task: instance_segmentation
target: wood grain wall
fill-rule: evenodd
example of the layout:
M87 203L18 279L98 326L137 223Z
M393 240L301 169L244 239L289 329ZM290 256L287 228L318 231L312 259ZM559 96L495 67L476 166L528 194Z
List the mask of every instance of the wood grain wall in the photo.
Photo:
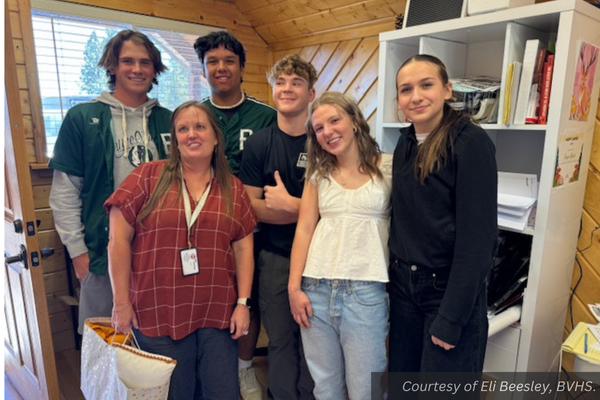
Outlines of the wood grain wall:
M319 75L315 87L318 96L328 90L340 91L353 97L358 103L370 125L374 127L377 105L377 82L379 55L379 33L386 31L393 30L397 15L404 12L406 1L376 0L361 1L351 0L338 0L326 2L310 0L236 0L236 4L269 45L269 65L271 66L284 55L297 53L314 65Z
M600 303L600 102L599 100L595 127L584 201L584 210L582 214L582 227L577 246L578 251L572 278L571 288L575 290L572 302L572 311L568 310L565 326L565 339L572 330L571 315L575 326L581 321L593 324L597 322L586 304ZM572 371L574 356L568 353L564 353L563 365L568 371Z

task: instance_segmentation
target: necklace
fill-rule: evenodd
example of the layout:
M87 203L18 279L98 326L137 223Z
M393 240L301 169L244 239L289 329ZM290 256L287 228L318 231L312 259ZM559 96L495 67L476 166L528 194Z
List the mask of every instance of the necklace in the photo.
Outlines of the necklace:
M341 172L338 167L337 171L337 174L343 186L346 186L347 182L346 181L357 171L358 167L357 165L351 172L350 172L346 178L344 178L341 174Z
M241 92L241 98L239 102L233 105L229 106L223 106L217 105L212 101L212 97L213 96L209 97L210 102L215 108L222 109L232 109L237 107L243 103L246 97L242 90Z

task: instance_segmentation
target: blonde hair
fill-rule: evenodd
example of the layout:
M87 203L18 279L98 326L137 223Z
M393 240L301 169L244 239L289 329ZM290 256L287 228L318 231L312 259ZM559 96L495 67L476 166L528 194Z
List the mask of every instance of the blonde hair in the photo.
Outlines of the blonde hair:
M368 173L371 177L384 178L378 167L378 164L381 152L378 144L370 134L370 128L356 102L350 97L338 92L326 92L313 102L309 110L309 117L306 124L307 138L307 143L308 165L306 173L306 177L310 178L315 172L317 175L317 179L324 178L328 179L328 175L330 175L336 167L337 163L336 157L323 149L320 145L317 140L315 131L311 121L314 111L319 107L325 105L330 105L335 107L341 114L346 115L350 118L354 127L354 133L357 145L360 159L359 170L362 173Z
M271 86L273 86L276 79L283 74L290 75L295 74L305 79L308 83L309 89L312 89L317 79L317 72L313 65L309 62L303 59L297 54L293 54L281 58L272 68L267 74L267 79Z

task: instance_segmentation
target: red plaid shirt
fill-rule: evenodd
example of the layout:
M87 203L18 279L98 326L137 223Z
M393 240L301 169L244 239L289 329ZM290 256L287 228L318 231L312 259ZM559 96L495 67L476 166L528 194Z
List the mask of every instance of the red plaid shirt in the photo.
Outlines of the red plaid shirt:
M231 243L239 240L251 233L256 225L256 218L242 183L233 174L231 180L233 207L232 218L225 215L225 205L215 177L205 204L191 231L191 243L197 248L200 270L199 275L183 276L179 251L187 247L187 229L183 201L180 195L180 182L174 182L162 207L153 210L141 225L135 222L137 215L155 188L159 174L166 161L157 161L142 164L131 173L105 203L107 211L112 206L119 208L127 221L136 230L131 244L132 258L130 281L130 298L143 334L150 337L165 336L178 340L202 327L227 328L237 299L234 255Z

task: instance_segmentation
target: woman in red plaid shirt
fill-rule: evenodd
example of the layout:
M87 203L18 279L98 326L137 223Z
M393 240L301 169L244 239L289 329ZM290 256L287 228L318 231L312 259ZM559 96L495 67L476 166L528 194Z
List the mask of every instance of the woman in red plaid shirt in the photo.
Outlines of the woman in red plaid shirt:
M178 362L171 379L169 399L238 399L237 357L237 339L246 334L249 324L249 313L246 300L250 295L253 272L253 230L256 224L256 218L242 183L230 173L223 149L224 140L213 115L207 107L198 102L189 101L177 108L173 114L171 128L171 150L169 159L144 163L131 173L104 205L110 213L109 256L109 270L113 291L113 324L119 332L128 332L132 328L143 350L172 357Z

